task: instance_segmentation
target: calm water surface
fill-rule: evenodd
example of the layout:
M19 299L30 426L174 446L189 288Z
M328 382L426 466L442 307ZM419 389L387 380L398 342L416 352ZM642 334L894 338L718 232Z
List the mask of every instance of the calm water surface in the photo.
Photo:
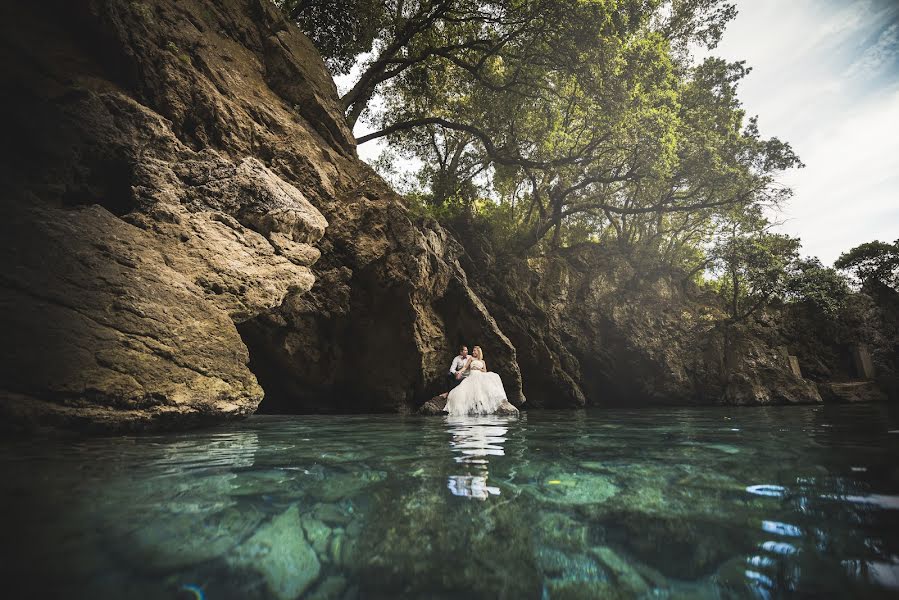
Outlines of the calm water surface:
M233 426L204 432L100 439L3 441L0 450L4 534L3 585L17 597L242 599L247 598L688 598L899 597L899 414L886 406L808 407L562 412L530 412L519 419L376 416L255 417Z

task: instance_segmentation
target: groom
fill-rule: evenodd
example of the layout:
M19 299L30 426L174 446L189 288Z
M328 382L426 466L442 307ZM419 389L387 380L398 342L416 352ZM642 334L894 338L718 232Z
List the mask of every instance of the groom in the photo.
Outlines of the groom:
M462 370L468 357L468 348L464 345L462 345L459 350L459 354L454 358L450 367L447 377L448 385L450 390L457 386L466 375L467 374L462 373Z

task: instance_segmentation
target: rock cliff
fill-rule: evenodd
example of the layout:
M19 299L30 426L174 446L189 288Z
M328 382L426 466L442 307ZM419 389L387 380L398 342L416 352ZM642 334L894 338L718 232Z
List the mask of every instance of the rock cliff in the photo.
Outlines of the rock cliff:
M337 107L335 87L311 43L266 0L230 0L221 2L96 0L82 3L46 3L3 7L3 36L15 60L3 62L4 99L9 126L3 162L1 327L7 334L0 358L0 405L10 424L45 424L110 430L189 426L253 413L263 397L238 327L261 355L251 360L265 379L275 372L272 386L290 410L343 407L397 409L429 394L454 344L469 332L490 349L515 399L522 399L514 350L468 286L457 260L459 248L439 226L416 227L406 216L402 203L355 154L354 141Z
M441 391L443 373L460 342L484 347L489 366L501 375L512 403L554 407L672 403L760 403L821 401L815 386L791 374L775 327L761 323L728 350L715 327L715 302L668 274L639 272L623 258L597 248L575 247L557 256L496 262L490 251L462 245L436 222L413 218L401 199L356 155L355 142L339 108L335 86L312 44L266 0L88 0L3 6L2 27L8 57L2 64L7 124L2 162L0 327L7 334L0 350L0 407L8 426L48 425L104 430L182 427L239 417L254 412L409 411Z
M856 293L851 294L841 308L833 314L827 314L809 303L797 303L783 307L778 311L781 323L780 334L783 342L797 358L804 377L817 383L825 401L850 402L890 399L899 400L899 293L884 285L869 281Z
M821 402L815 385L792 374L776 328L769 322L755 323L727 341L720 325L725 317L716 298L668 269L648 271L636 267L628 257L612 249L587 244L559 251L558 255L521 260L514 257L499 258L477 235L466 246L470 249L468 270L479 275L475 286L499 324L515 346L531 405L553 407L712 404L773 404Z

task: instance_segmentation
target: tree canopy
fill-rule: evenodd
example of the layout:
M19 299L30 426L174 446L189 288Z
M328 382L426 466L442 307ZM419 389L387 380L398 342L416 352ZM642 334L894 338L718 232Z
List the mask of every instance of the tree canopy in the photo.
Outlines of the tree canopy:
M845 304L850 292L846 277L834 269L824 266L819 259L812 257L795 260L790 269L786 290L789 298L802 302L814 307L822 314L828 317L835 317Z
M757 209L746 212L731 211L719 237L709 251L711 259L710 268L717 276L717 287L728 308L730 324L746 320L773 300L783 298L789 287L791 266L798 257L799 239L772 232L768 221Z
M750 71L746 64L715 58L695 59L696 49L713 50L736 11L732 2L713 0L276 0L286 14L311 35L334 73L352 76L353 83L341 99L350 127L362 118L373 131L358 138L358 144L386 138L388 147L376 166L389 177L391 163L414 165L406 191L435 215L476 214L489 224L498 250L519 255L584 242L614 244L684 270L691 276L712 276L731 308L731 320L745 319L774 297L814 296L814 288L832 275L798 263L798 240L772 232L765 210L791 197L791 190L777 183L781 172L804 166L787 142L761 135L757 118L746 114L738 97L739 84ZM803 274L806 288L787 290L788 273Z
M454 66L466 74L466 81L492 90L519 93L541 87L540 74L548 70L577 70L588 53L618 38L626 38L649 26L671 42L673 49L684 54L690 42L713 46L719 40L725 24L736 14L733 5L717 0L605 0L601 2L582 0L275 0L288 16L310 35L335 73L347 74L355 64L359 74L351 90L341 98L349 122L353 125L382 86L399 78L413 79Z
M899 291L899 239L891 244L879 241L868 242L855 247L844 253L835 262L835 266L839 269L848 271L863 283L875 282Z

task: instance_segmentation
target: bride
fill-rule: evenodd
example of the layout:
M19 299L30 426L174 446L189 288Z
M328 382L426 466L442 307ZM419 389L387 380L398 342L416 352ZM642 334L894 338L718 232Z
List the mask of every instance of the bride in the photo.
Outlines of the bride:
M464 365L462 372L469 373L456 388L450 391L444 411L453 416L493 414L507 399L500 376L495 373L487 371L486 364L483 358L483 352L479 346L474 346L472 353Z

